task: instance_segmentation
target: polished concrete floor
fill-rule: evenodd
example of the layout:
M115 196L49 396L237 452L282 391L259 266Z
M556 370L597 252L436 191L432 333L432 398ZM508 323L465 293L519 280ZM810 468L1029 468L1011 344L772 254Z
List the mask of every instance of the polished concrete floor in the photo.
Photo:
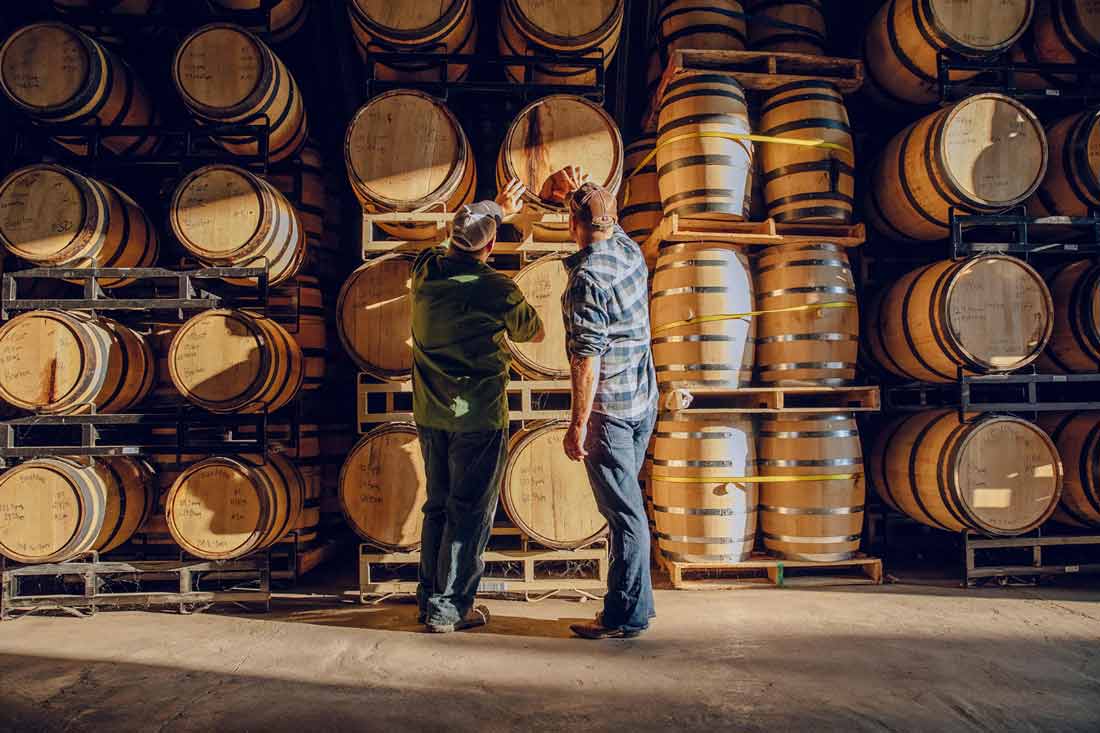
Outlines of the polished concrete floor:
M30 617L0 624L0 730L145 731L487 731L973 730L1100 731L1100 587L963 589L894 584L880 587L683 592L657 591L658 617L650 633L636 640L593 642L570 638L568 623L594 614L598 604L559 600L536 603L489 601L495 619L487 628L444 636L421 633L412 604L394 603L373 607L321 598L283 598L269 615L103 612L89 619Z

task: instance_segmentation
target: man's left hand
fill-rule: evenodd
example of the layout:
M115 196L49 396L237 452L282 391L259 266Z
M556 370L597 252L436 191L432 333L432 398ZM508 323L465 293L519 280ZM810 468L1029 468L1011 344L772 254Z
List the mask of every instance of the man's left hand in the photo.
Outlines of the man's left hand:
M570 460L579 461L588 455L584 445L586 441L587 433L587 424L577 425L572 423L567 431L563 441L564 449L567 456Z

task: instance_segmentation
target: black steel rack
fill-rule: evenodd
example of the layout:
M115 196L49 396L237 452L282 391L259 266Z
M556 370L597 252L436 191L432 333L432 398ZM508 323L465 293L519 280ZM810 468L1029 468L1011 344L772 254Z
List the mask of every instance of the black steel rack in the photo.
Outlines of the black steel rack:
M968 59L946 52L940 52L937 62L937 80L941 104L951 103L975 94L995 92L1024 101L1065 101L1083 107L1100 101L1100 64L1079 63L1065 64L1014 62L1006 54L989 60ZM1020 86L1020 78L1027 75L1039 76L1043 86L1036 87ZM968 78L957 78L960 73L978 73Z
M1029 217L1025 207L1021 206L998 214L961 214L952 207L950 214L950 240L951 258L956 259L984 253L1003 253L1026 256L1033 254L1100 254L1100 212L1094 211L1083 217L1054 216L1046 217Z
M883 386L884 411L904 412L925 410L936 407L956 408L962 417L967 413L1005 412L1031 414L1055 411L1100 410L1100 373L1059 375L1055 374L1023 373L975 375L963 375L961 369L956 381L940 384L920 382Z

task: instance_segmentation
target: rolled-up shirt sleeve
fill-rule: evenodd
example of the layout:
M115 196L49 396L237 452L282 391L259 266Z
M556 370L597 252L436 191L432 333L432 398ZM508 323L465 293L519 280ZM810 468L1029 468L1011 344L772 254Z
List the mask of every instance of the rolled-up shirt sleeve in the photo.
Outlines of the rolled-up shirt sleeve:
M581 273L573 277L565 301L563 313L567 335L567 349L570 356L587 357L603 356L608 350L610 343L608 332L609 321L607 303L608 294L588 277Z

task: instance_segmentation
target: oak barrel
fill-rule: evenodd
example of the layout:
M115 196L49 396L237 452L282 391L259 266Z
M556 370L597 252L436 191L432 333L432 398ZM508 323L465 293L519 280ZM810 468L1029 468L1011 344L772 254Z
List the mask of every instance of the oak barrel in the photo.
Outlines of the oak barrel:
M295 80L281 60L256 35L238 26L217 22L190 33L177 50L172 69L174 83L189 111L201 122L216 124L243 124L267 126L267 160L275 162L293 157L307 140L308 124L304 101ZM216 141L232 154L255 156L263 154L262 142L253 134L227 134L217 136Z
M353 272L341 288L336 308L338 333L346 351L359 368L379 378L398 381L408 379L412 371L411 329L412 305L410 292L412 267L416 254L405 252L395 252L372 259Z
M747 42L747 26L743 3L736 0L670 0L663 5L657 19L658 42L663 62L667 64L672 51L682 49L701 50L744 50Z
M473 54L476 46L477 26L473 0L417 0L398 2L390 0L347 0L347 10L360 56L371 66L370 75L373 79L414 81L439 80L443 66L437 62L424 60L423 56L405 61L381 63L372 59L372 53L447 54ZM468 74L468 64L447 63L447 81L459 81Z
M740 220L746 217L753 163L753 143L737 137L751 133L744 92L739 83L729 75L699 71L684 71L665 87L658 118L657 171L659 187L665 214L701 219Z
M159 120L145 87L129 66L111 51L84 33L68 25L50 22L28 25L11 34L0 48L0 88L16 107L45 125L130 126L146 126L158 124ZM128 135L105 135L100 142L105 148L119 155L142 155L153 152L160 139L150 132ZM88 136L61 136L53 139L78 154L88 154Z
M219 309L205 311L187 321L173 336L168 355L168 363L171 379L176 388L188 401L212 412L225 413L274 412L294 398L303 383L304 363L301 348L286 330L272 319L239 310Z
M841 148L810 147L778 143L765 143L760 146L761 171L768 216L780 222L849 223L853 207L855 163L851 129L843 98L833 86L825 82L799 81L778 87L767 95L760 111L759 134L782 139L803 140L821 140Z
M767 417L761 422L757 446L759 474L770 479L761 485L759 510L764 547L771 553L785 559L829 562L851 558L859 550L865 502L862 450L855 416L851 413L789 414Z
M569 0L502 0L498 47L501 55L551 57L561 62L535 65L531 67L517 66L506 67L506 74L512 81L551 84L596 84L596 71L567 64L570 57L602 58L605 70L615 55L624 21L625 0L590 0L580 3Z
M868 188L865 208L869 220L883 235L900 240L935 240L949 236L949 211L953 206L961 213L994 213L1014 206L1028 199L1043 181L1047 166L1047 141L1041 124L1032 112L1016 100L997 94L980 94L969 97L913 123L890 141L875 165Z
M563 264L564 255L547 255L525 266L514 277L514 281L528 302L540 316L546 337L539 343L517 343L507 340L506 344L512 356L512 366L522 375L530 379L568 379L570 372L570 364L566 349L566 337L564 324L561 314L561 300L568 282L568 273Z
M737 387L751 384L754 362L756 319L750 314L756 310L751 268L747 256L736 246L704 242L690 245L664 245L652 277L651 320L653 357L658 383L664 387L716 386Z
M551 420L527 425L512 436L509 443L509 453L501 486L501 503L512 522L527 536L542 545L556 549L567 549L584 546L603 535L607 528L606 520L599 512L584 464L567 459L562 447L569 422L562 420Z
M150 514L154 497L149 469L137 459L119 456L86 460L64 457L39 458L24 462L4 472L0 479L0 553L15 562L30 563L61 562L91 551L107 552L126 542Z
M169 532L178 545L187 553L204 559L219 560L238 558L273 545L298 525L303 508L304 485L300 472L288 459L276 452L263 455L216 456L204 459L185 469L174 482L165 500L165 516Z
M969 375L1011 371L1022 368L1039 357L1051 336L1053 320L1051 294L1040 276L1029 264L1010 256L992 255L957 261L945 260L911 271L882 293L868 310L867 335L870 354L882 368L898 376L916 381L954 382L961 373Z
M1037 422L1047 431L1056 446L1064 467L1065 477L1060 502L1052 518L1061 523L1082 527L1100 527L1100 412L1074 412L1070 413L1042 413Z
M821 55L826 52L827 32L822 0L747 0L746 7L749 13L748 30L750 46L755 50Z
M248 0L208 0L213 7L222 11L232 20L234 11L251 12L253 18L258 18L260 22L249 26L249 30L265 35L271 42L278 43L288 40L304 26L309 16L312 0Z
M155 376L155 363L149 346L141 335L113 320L75 311L40 310L19 314L0 327L0 397L17 407L42 413L69 414L88 412L93 406L98 413L116 413L125 411L142 400L151 389Z
M308 142L295 157L266 174L265 179L283 194L298 213L307 237L311 246L321 246L321 241L325 233L325 221L328 204L328 194L325 183L325 171L323 157L315 142Z
M756 433L749 415L665 417L657 421L650 479L658 548L666 559L682 562L742 561L748 558L754 546L759 498L756 463Z
M1056 509L1062 488L1062 468L1056 447L1046 433L1030 422L1011 416L990 414L967 414L964 421L955 409L933 409L900 418L879 432L871 454L868 474L879 496L891 507L928 526L957 532L969 529L993 536L1010 536L1025 533L1044 523Z
M939 54L944 51L974 59L986 59L994 57L1009 49L1028 27L1033 13L1034 0L970 0L964 3L953 0L889 0L879 10L868 26L865 41L865 53L868 80L873 91L898 104L930 104L939 100L937 62ZM952 78L960 80L975 76L975 72L952 72Z
M1078 260L1061 265L1046 276L1053 300L1053 326L1050 340L1038 363L1042 372L1087 373L1100 371L1100 264L1090 260Z
M339 501L346 520L361 538L388 551L406 551L418 549L420 545L423 515L422 509L427 500L427 481L423 459L415 425L407 423L390 423L379 426L363 436L347 457L339 475Z
M144 211L127 195L110 184L86 177L71 169L51 164L35 164L13 171L0 182L0 241L9 252L38 266L95 267L148 267L154 265L160 249L155 226ZM101 287L111 288L130 284L134 280L126 278L99 278Z
M571 95L551 95L533 102L522 110L508 129L497 159L496 178L498 189L502 189L511 179L519 179L527 187L523 199L534 213L565 214L565 205L539 197L543 184L552 174L569 165L580 166L594 182L616 195L622 182L624 162L623 142L616 124L602 107L584 98ZM568 238L567 225L561 225L534 229L537 235L556 240Z
M1090 110L1062 118L1045 130L1049 145L1049 162L1043 181L1027 204L1029 214L1033 216L1086 216L1092 211L1100 209L1100 111Z
M327 351L327 337L323 293L318 279L314 276L301 275L269 292L268 315L285 328L301 348L304 361L304 376L302 388L306 390L318 389L323 385L326 371Z
M619 221L626 234L641 246L660 224L663 218L663 211L658 184L656 157L652 155L656 144L656 135L646 134L625 147L624 160L624 179L619 196ZM638 167L648 156L649 159L642 168Z
M410 90L394 90L373 98L356 113L349 126L345 140L345 158L351 186L365 211L369 213L404 212L424 210L453 212L473 199L477 181L476 167L469 141L454 115L438 100L421 92ZM382 223L381 228L396 237L410 239L429 239L438 235L436 224L404 224Z
M1097 60L1100 59L1100 4L1092 0L1043 0L1036 3L1035 17L1028 31L1020 40L1013 51L1011 60L1015 63L1048 64L1081 64L1083 70L1095 70ZM1066 88L1070 86L1100 83L1100 72L1086 75L1032 74L1020 73L1014 76L1019 86Z
M294 277L305 261L307 242L303 226L295 209L273 185L242 168L225 164L214 164L197 169L185 177L176 188L170 204L169 223L181 246L207 266L238 267L263 267L267 268L269 285L278 285ZM225 278L230 283L256 287L257 281L251 278Z
M847 253L832 243L766 247L755 263L755 281L758 308L762 311L757 323L756 360L760 382L788 385L824 385L850 383L855 378L859 339L859 318L855 285Z

